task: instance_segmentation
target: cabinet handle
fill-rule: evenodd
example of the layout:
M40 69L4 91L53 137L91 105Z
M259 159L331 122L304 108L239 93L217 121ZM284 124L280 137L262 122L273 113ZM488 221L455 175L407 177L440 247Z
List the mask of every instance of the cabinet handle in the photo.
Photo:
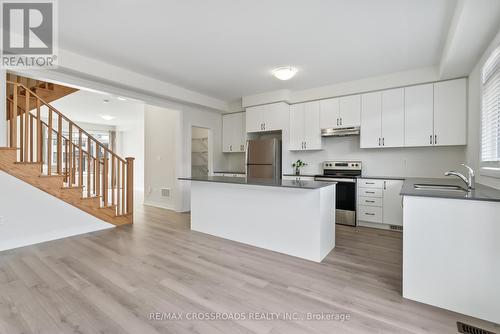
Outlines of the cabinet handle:
M339 118L337 118L337 126L339 126Z
M435 135L434 138L434 144L437 144L437 135Z
M307 149L307 143L305 140L304 144L304 148Z
M385 146L385 137L383 137L382 140L382 146Z
M384 188L383 186L384 190L386 190L386 182L388 181L384 181Z
M369 185L367 184L372 185L376 184L373 182L372 182L365 182L365 184Z
M230 145L230 151L232 151L232 145Z
M371 194L375 194L375 192L371 191L365 191L365 193Z
M433 144L432 135L430 135L430 144L432 145Z
M365 215L373 216L376 214L372 213L365 213Z
M264 129L265 131L266 127L266 123L263 123Z
M375 201L371 200L365 200L365 202L370 203L375 203Z
M343 119L341 118L340 118L340 123L341 127L343 123Z
M378 141L378 146L381 146L381 138L379 138Z

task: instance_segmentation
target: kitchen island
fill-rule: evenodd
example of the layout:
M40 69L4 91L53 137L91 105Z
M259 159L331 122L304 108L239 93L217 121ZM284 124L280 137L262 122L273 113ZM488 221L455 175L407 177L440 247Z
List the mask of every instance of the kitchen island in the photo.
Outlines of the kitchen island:
M208 176L206 177L187 177L178 179L191 182L191 229L200 232L317 262L321 261L335 247L335 183L329 182L273 180Z

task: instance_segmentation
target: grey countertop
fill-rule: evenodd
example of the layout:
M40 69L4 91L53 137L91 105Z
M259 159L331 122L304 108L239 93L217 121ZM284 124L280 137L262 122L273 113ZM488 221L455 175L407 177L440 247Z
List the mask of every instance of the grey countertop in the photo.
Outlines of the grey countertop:
M469 191L452 191L430 190L425 190L415 189L414 184L456 185L465 188L465 183L461 180L449 178L444 179L438 178L407 178L404 183L401 191L401 195L408 196L430 197L439 198L460 199L469 200L492 201L500 201L500 190L479 184L476 184L476 189Z
M204 177L182 177L178 180L192 181L207 182L224 183L231 184L254 185L260 186L281 187L287 188L306 189L318 189L336 184L333 182L306 181L288 180L279 180L259 179L237 178L232 177L212 176L206 176Z

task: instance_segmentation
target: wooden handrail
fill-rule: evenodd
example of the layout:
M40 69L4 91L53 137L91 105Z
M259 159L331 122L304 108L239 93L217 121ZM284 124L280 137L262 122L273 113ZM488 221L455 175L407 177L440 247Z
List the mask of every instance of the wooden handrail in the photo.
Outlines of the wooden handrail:
M78 125L63 114L55 108L50 105L50 104L46 102L40 97L38 95L27 88L22 84L9 81L7 81L7 84L12 84L16 86L21 87L30 91L30 94L37 98L39 100L46 106L59 115L65 120L69 123L70 123L80 131L88 137L89 137L94 141L102 148L110 154L114 156L118 159L125 163L126 163L125 159L122 158L116 154L108 148L102 144L96 139L82 128L78 126Z
M18 161L28 163L40 163L41 173L50 176L54 174L64 176L65 187L81 189L83 198L99 198L99 206L107 209L111 208L116 216L133 215L133 158L121 158L111 150L79 126L24 85L18 82L7 81L7 90L12 93L7 96L7 106L9 125L9 146L18 149ZM42 120L42 105L47 107L47 121ZM30 110L34 99L36 106L36 114ZM68 137L63 135L63 129L68 129ZM20 100L25 102L24 110L19 104Z

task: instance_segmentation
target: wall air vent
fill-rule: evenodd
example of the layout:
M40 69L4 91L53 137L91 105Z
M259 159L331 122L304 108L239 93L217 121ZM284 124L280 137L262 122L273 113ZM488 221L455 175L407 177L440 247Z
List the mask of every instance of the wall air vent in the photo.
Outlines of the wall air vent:
M459 333L472 334L496 334L496 333L486 330L470 325L461 322L457 322L457 328Z
M395 225L389 225L391 230L403 231L403 226Z
M161 197L169 198L171 195L171 190L168 188L162 188L161 191Z

